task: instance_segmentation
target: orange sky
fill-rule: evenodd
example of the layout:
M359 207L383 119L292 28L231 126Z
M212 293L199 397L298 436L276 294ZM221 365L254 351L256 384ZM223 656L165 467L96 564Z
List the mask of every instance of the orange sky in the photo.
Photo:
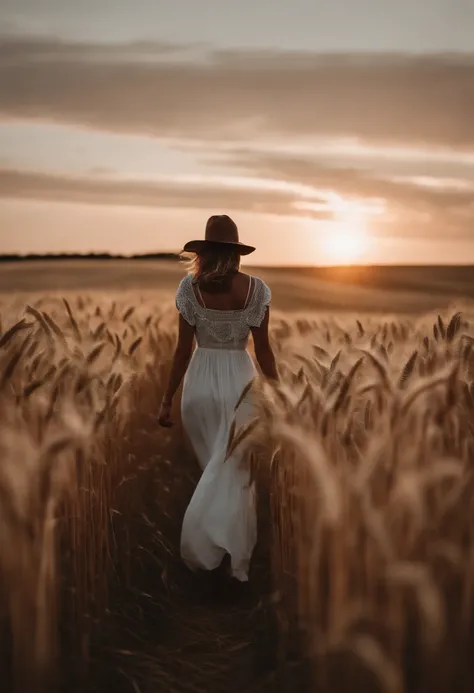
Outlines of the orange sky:
M168 5L136 2L134 8L121 0L75 3L70 0L16 0L0 20L0 252L110 251L127 253L179 249L188 238L199 237L209 214L227 212L239 223L242 239L259 247L252 259L259 264L321 264L345 262L474 262L474 35L465 29L474 22L474 9L459 0L433 0L421 10L406 0L387 5L382 13L371 0L327 3L283 0L278 6L263 0L252 24L243 21L244 9L225 9L214 0L188 5L189 13L178 14Z

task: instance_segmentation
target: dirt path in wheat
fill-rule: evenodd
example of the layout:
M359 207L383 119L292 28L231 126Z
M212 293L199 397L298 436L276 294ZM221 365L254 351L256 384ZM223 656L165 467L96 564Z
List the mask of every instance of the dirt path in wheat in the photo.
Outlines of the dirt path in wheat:
M130 684L130 690L150 691L189 692L216 692L274 691L275 672L270 661L264 655L264 634L259 631L259 619L255 605L249 600L239 604L219 603L216 595L205 597L198 588L193 594L176 596L169 600L166 614L155 614L166 621L166 628L148 631L135 655L130 655L127 669L123 669L124 675Z
M186 570L179 559L179 532L184 511L199 475L197 467L176 433L158 455L150 457L150 435L144 432L143 449L134 449L134 455L149 456L146 494L136 499L135 525L125 527L127 537L131 535L132 567L125 598L121 590L111 601L112 618L92 664L94 688L102 691L112 689L117 693L245 693L291 690L282 687L281 668L276 665L276 631L272 614L267 559L263 541L258 549L249 584L235 586L206 574L196 576Z

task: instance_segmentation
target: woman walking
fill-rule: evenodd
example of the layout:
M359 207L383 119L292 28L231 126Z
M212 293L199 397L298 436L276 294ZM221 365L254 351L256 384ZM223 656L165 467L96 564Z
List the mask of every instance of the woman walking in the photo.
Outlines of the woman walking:
M252 417L252 404L247 397L235 408L244 389L256 375L256 368L247 350L249 335L253 335L256 358L264 376L270 379L278 379L275 360L269 340L268 330L271 293L267 285L259 278L240 272L240 257L252 253L256 248L240 243L237 225L226 215L216 215L207 220L205 239L187 243L183 250L195 254L191 273L181 281L175 298L179 316L179 335L168 384L160 410L159 421L162 426L171 426L170 413L173 398L184 376L184 383L181 407L183 423L203 472L184 516L181 538L181 557L191 569L213 570L218 567L226 555L230 556L231 575L241 581L247 581L250 561L257 537L255 497L248 469L243 465L238 450L230 459L225 460L230 428L234 417L238 428ZM194 338L198 344L193 353Z

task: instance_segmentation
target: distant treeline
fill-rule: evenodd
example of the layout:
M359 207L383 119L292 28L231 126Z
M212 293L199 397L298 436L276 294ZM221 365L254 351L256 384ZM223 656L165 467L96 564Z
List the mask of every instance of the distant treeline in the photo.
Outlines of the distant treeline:
M58 254L27 254L23 255L17 254L4 254L0 255L0 262L46 261L57 260L116 260L124 260L128 259L139 260L163 260L176 261L180 258L178 254L170 253L153 253L129 255L125 255L106 253L92 253L88 254L70 253L60 253Z

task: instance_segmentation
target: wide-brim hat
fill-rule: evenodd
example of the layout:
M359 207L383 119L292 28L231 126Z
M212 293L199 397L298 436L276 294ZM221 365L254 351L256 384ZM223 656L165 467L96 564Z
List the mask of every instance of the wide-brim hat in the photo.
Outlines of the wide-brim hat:
M240 255L248 255L255 251L255 247L240 242L238 228L234 221L227 215L214 215L210 217L206 225L205 238L201 240L193 240L186 243L182 252L189 252L198 253L207 247L219 245L232 246L237 250Z

